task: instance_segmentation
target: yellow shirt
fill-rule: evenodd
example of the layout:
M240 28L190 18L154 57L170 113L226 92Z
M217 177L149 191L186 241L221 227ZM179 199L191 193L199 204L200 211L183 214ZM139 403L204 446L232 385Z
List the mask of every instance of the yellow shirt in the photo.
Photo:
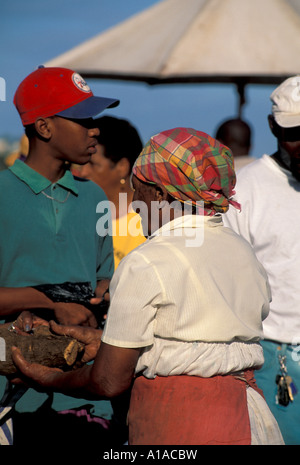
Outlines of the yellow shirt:
M125 215L120 218L116 219L112 221L113 238L114 260L116 269L122 259L131 251L139 245L146 241L142 231L140 216L136 213L132 211Z

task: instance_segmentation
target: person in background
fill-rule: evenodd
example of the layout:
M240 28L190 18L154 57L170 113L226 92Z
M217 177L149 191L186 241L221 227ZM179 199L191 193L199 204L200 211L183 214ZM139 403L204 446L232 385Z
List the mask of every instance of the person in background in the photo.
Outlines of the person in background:
M19 142L19 146L18 150L15 151L6 156L5 161L4 159L6 167L8 167L12 166L17 159L19 159L23 162L25 160L28 154L29 146L29 142L27 137L26 134L23 134Z
M0 315L7 321L13 322L23 310L39 313L45 318L55 318L57 322L98 327L99 307L114 271L112 240L108 234L99 235L96 231L97 222L101 216L95 211L99 202L108 202L103 189L91 182L73 177L69 169L70 163L85 164L96 151L98 130L92 118L105 109L118 104L119 100L95 96L83 78L75 71L63 68L47 68L41 67L28 75L20 84L15 94L14 101L29 141L29 150L25 161L17 159L13 165L0 173ZM90 419L89 411L81 410L82 400L59 395L52 396L32 389L18 392L12 404L14 388L10 381L1 403L1 411L6 413L8 398L13 409L8 410L14 419L13 432L3 426L4 417L0 413L2 430L8 433L2 440L20 446L29 444L29 435L41 444L61 443L66 440L79 438L78 422L84 426L80 437L92 435L103 427ZM80 408L81 419L76 422L75 414L66 428L67 416L56 413ZM25 329L30 332L30 319L26 318ZM1 387L4 391L6 378L1 376ZM52 431L51 436L47 436L48 426ZM92 412L97 414L97 405Z
M131 207L133 196L133 192L130 182L130 177L133 164L143 148L142 142L137 130L129 121L111 116L105 116L95 119L96 127L100 130L100 134L97 138L98 140L97 151L91 157L90 161L80 169L79 175L93 181L103 189L111 203L112 217L112 226L115 269L117 267L121 259L136 247L145 241L145 239L140 223L140 217Z
M147 241L123 258L114 274L110 286L110 306L101 341L101 333L94 329L51 324L52 329L61 334L72 335L85 342L88 351L92 340L99 348L94 363L68 373L27 362L18 349L13 349L14 362L28 382L36 382L46 389L68 392L78 395L114 397L124 392L133 384L128 415L130 445L167 445L284 444L278 426L253 378L253 370L263 364L263 353L259 342L262 336L262 320L268 315L270 295L267 276L248 243L230 229L223 227L221 214L228 210L229 205L240 206L233 200L235 180L232 155L229 149L205 133L189 128L175 128L154 135L146 145L133 166L134 201L139 202L142 225Z
M300 396L297 392L300 388L300 361L299 354L300 332L300 244L298 234L300 227L300 212L298 206L300 199L300 76L293 76L284 81L271 93L272 113L268 117L271 131L277 141L277 151L271 155L264 154L261 158L245 167L239 172L236 190L236 196L242 206L242 211L238 214L231 208L224 216L224 223L248 241L267 272L272 292L272 299L269 316L264 321L264 338L262 342L265 360L264 366L256 375L258 385L262 388L267 401L280 426L286 445L300 445Z
M251 149L251 142L252 132L250 127L248 123L240 118L225 120L218 128L215 136L217 140L218 140L226 146L229 147L233 154L234 158L234 162L236 171L256 159L250 155Z

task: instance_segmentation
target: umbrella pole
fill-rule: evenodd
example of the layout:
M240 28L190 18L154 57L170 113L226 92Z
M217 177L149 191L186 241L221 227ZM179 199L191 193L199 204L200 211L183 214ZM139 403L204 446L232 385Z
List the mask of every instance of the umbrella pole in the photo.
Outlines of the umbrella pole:
M245 83L243 82L238 82L236 83L237 91L239 96L238 113L238 117L241 118L242 118L242 113L243 107L246 101L245 96Z

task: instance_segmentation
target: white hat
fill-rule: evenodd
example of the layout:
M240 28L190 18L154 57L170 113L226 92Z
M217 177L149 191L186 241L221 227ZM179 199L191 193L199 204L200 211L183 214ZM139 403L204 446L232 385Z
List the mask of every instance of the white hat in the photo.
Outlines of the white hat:
M296 75L287 79L276 88L271 95L270 98L273 104L272 107L272 113L275 119L279 126L286 128L300 126L300 75Z

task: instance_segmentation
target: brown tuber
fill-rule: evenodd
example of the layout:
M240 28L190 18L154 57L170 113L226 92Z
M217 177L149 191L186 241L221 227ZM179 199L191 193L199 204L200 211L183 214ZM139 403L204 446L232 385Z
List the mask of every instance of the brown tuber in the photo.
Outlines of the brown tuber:
M17 369L12 360L11 353L12 346L16 346L21 350L22 354L27 361L41 364L50 367L54 367L64 369L71 368L79 363L84 350L84 345L75 339L68 336L54 335L47 326L41 326L36 328L32 334L28 335L19 334L11 331L6 327L0 329L0 375L11 375L17 373Z

